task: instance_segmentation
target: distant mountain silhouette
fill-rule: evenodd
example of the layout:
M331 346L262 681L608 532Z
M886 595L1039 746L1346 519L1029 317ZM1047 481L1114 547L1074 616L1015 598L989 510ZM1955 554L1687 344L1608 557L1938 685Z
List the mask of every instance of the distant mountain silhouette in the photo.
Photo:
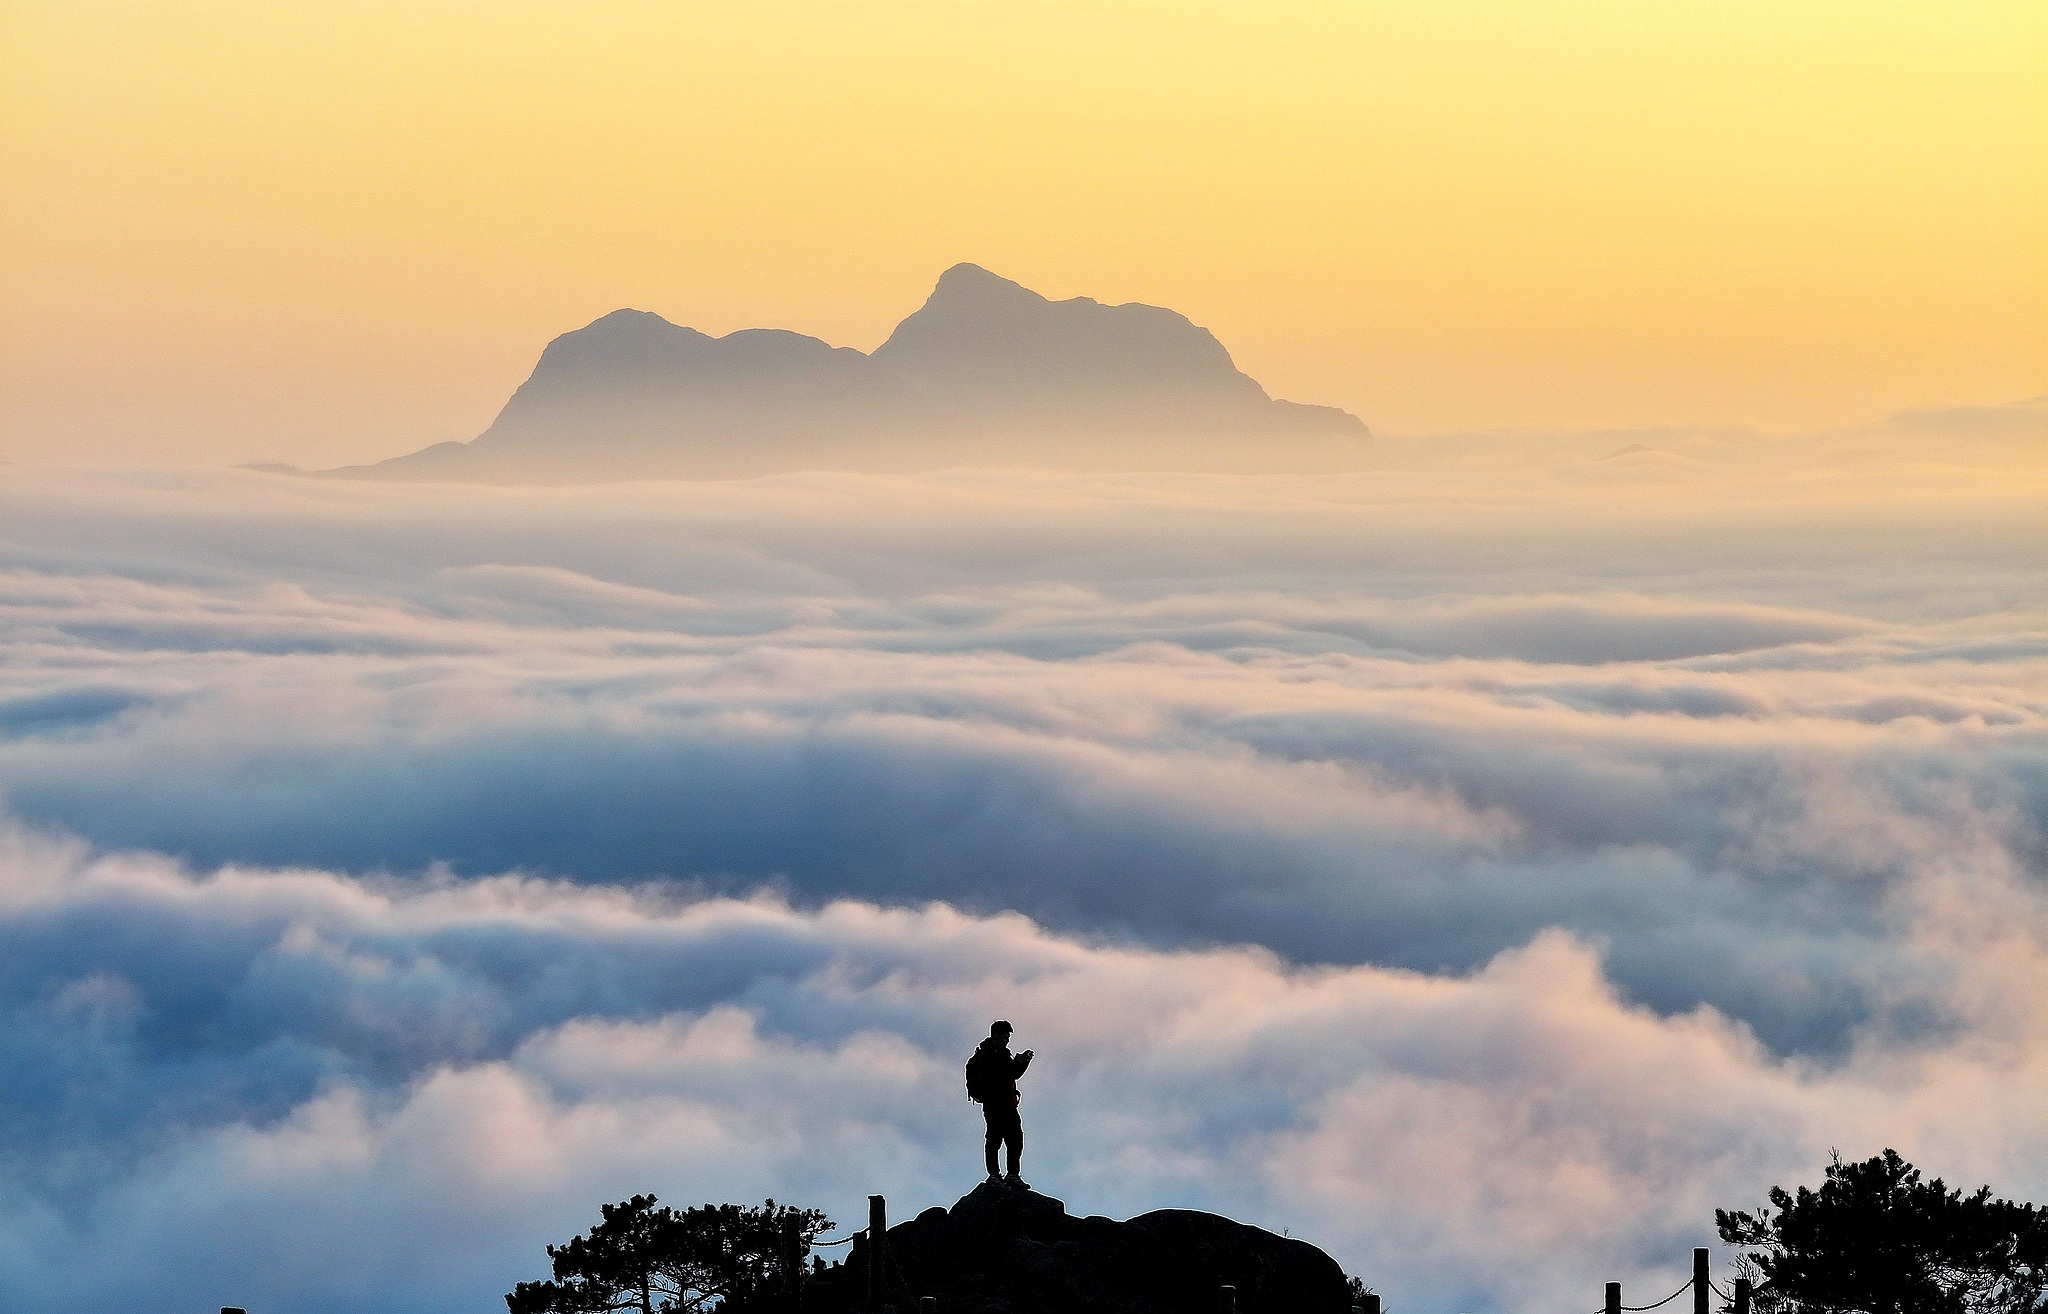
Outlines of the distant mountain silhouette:
M1357 418L1339 409L1276 401L1240 370L1215 336L1172 310L1134 303L1109 307L1086 297L1056 302L969 263L946 270L930 297L871 355L785 330L744 330L715 338L644 311L621 309L554 340L488 430L470 443L448 442L378 464L325 472L344 477L522 483L751 476L802 469L909 470L965 464L1054 465L1118 469L1334 469L1360 462L1368 434Z
M1059 1199L984 1183L948 1209L940 1205L888 1230L881 1288L885 1303L909 1314L922 1296L932 1296L947 1314L1019 1314L1038 1310L1088 1314L1183 1314L1218 1310L1221 1285L1234 1286L1237 1314L1348 1314L1353 1300L1349 1281L1336 1261L1314 1246L1223 1217L1193 1210L1159 1210L1122 1222L1099 1216L1074 1218ZM867 1270L874 1252L862 1237L845 1263L819 1275L804 1286L803 1308L816 1314L859 1314L866 1308Z
M1172 310L1135 303L1109 307L1086 297L1056 302L972 264L958 264L944 273L924 306L901 323L871 359L960 410L998 409L1021 404L1080 410L1103 406L1177 410L1220 406L1255 411L1272 403L1258 383L1240 371L1215 336Z

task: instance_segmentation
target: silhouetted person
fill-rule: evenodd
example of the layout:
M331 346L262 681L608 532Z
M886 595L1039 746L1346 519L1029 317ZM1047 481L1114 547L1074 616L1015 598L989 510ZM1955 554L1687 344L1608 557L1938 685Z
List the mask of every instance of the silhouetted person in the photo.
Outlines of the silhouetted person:
M1006 1020L993 1023L990 1036L982 1042L968 1062L966 1071L968 1096L981 1104L986 1122L985 1158L989 1183L1006 1183L1012 1187L1029 1189L1018 1174L1023 1139L1016 1079L1024 1073L1034 1055L1031 1050L1012 1056L1007 1046L1013 1029ZM1007 1146L1008 1178L998 1175L998 1145Z

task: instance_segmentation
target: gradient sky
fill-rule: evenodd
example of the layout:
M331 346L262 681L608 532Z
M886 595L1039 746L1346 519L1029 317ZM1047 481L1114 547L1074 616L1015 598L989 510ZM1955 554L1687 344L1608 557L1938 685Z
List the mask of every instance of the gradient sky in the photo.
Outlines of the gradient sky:
M1049 294L1166 303L1208 326L1278 395L1346 406L1383 431L1730 421L1778 428L1857 422L1900 407L2006 401L2048 389L2048 9L2037 3L1364 3L945 3L763 2L0 0L0 445L17 462L337 461L380 457L481 430L551 336L626 304L715 332L771 324L872 348L950 262L972 259Z

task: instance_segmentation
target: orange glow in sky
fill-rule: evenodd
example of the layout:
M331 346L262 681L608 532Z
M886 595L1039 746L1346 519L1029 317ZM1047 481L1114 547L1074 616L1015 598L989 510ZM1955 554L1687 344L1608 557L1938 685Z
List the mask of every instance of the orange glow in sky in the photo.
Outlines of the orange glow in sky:
M1015 3L998 0L608 0L0 0L0 441L13 461L361 461L480 432L550 337L627 304L714 332L772 324L871 349L953 261L972 260L1051 295L1164 303L1210 327L1275 395L1348 407L1380 431L1727 422L1784 428L1853 423L1908 406L1998 402L2048 392L2048 8L2040 4L1657 0Z

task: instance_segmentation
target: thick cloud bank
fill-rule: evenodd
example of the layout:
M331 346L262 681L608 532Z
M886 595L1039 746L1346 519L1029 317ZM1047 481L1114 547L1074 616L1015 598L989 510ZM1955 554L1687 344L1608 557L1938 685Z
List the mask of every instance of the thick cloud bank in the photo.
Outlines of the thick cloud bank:
M1124 1214L1171 1202L1214 1208L1318 1240L1406 1309L1554 1310L1620 1277L1638 1291L1674 1285L1715 1204L1749 1200L1764 1182L1811 1172L1830 1145L1855 1153L1890 1143L1966 1176L1994 1174L2038 1192L2048 1133L2048 923L2008 875L1958 866L1930 879L1904 939L1942 984L1921 998L1947 1011L1952 1038L1927 1042L1873 1031L1834 1064L1773 1058L1738 1025L1707 1009L1664 1019L1618 1000L1591 946L1553 931L1457 977L1373 967L1298 969L1260 950L1159 951L1055 937L1021 918L841 902L803 913L771 898L688 900L516 878L363 881L307 871L189 873L157 857L88 857L77 844L8 834L0 925L8 1106L7 1183L0 1201L0 1287L19 1310L82 1304L416 1311L484 1308L604 1200L651 1188L673 1199L778 1197L823 1202L845 1220L873 1190L911 1208L951 1198L975 1177L979 1120L961 1092L960 1060L994 1012L1011 1016L1041 1057L1026 1082L1032 1176L1086 1210Z
M957 1195L977 1169L975 1116L957 1092L963 1047L999 1012L1036 1048L1030 1154L1041 1182L1091 1212L1207 1204L1318 1240L1408 1310L1544 1310L1596 1299L1602 1279L1662 1283L1724 1205L1844 1153L1897 1145L1939 1171L2041 1196L2048 663L2038 559L2044 487L2004 436L1930 443L1919 430L1815 441L1795 460L1755 438L1678 434L1392 444L1386 470L1315 480L976 474L538 489L336 485L250 474L9 472L0 522L0 801L14 822L1 889L0 1307L157 1297L297 1310L482 1308L605 1198L650 1188L678 1201L782 1195L851 1213L871 1189L920 1205Z

